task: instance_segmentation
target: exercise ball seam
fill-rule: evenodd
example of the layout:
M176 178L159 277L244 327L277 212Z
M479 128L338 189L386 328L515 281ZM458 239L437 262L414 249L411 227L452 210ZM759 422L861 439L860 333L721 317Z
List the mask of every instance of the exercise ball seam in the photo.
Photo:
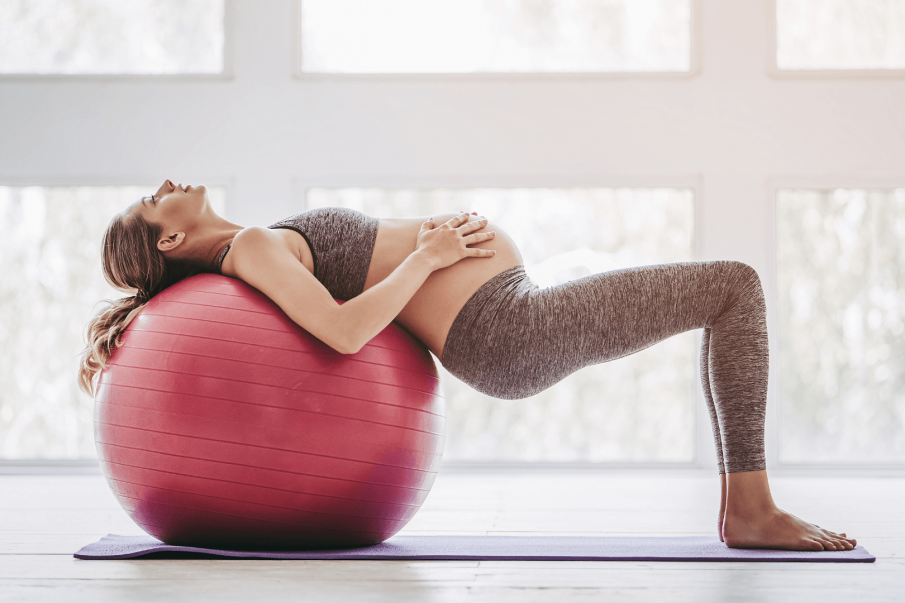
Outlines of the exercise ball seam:
M184 375L190 375L196 377L208 378L237 383L245 383L253 385L259 385L287 391L317 391L315 390L303 390L295 388L269 384L265 382L226 378L224 377L184 372L167 369L155 368L118 363L118 366L123 366L134 369L148 371ZM443 397L436 393L399 385L364 379L358 379L343 375L330 375L339 379L346 379L361 383L369 383L391 388L403 389L417 393ZM322 374L317 371L307 371L303 369L284 369L288 371L315 374ZM168 352L168 354L181 354L177 352Z
M195 440L234 444L268 450L272 450L284 452L294 452L302 454L307 454L321 458L327 458L346 461L367 462L352 458L332 455L326 455L275 447L250 444L240 442L195 436L187 436L166 432L95 420L94 424L100 424L127 429L133 429L150 433L191 438ZM392 465L385 463L369 463L374 466L401 469L418 470L415 468L402 465ZM407 450L413 452L423 453L427 456L435 457L442 457L442 452L430 454L425 451L410 448L401 450ZM429 470L421 470L425 473L429 474L434 473ZM375 444L375 446L379 446L386 447L383 444Z
M181 335L187 339L202 339L212 341L224 341L238 345L257 347L294 354L307 354L335 359L335 354L327 353L319 353L315 351L289 349L221 339L200 337L192 335ZM344 355L343 362L352 362L360 364L365 364L390 370L404 372L429 377L439 384L443 382L438 374L434 374L397 367L392 365L379 363L355 358L356 354ZM265 363L257 363L250 361L243 361L217 356L198 354L188 352L176 351L130 345L131 349L141 349L147 351L173 353L233 362L241 362L258 366L271 366ZM160 335L168 334L160 331L154 331L147 329L137 329L143 333L152 333ZM305 370L286 367L276 367L287 370ZM369 380L360 379L364 382ZM308 372L318 372L316 371L304 371Z
M319 394L337 398L351 400L414 412L418 412L432 416L445 419L444 415L407 406L396 405L386 402L358 398L314 390L288 389L287 391L306 393ZM110 388L128 388L135 389L163 394L170 394L179 393L173 391L150 388L142 388L137 386L120 384L107 381L98 382ZM195 397L221 401L233 403L249 405L253 403L233 399L214 396L202 395L196 395ZM271 408L285 410L294 410L286 407L267 405L258 405L267 408ZM345 418L353 418L342 415L329 415Z
M204 476L200 476L169 471L164 471L151 467L146 467L121 463L114 461L105 461L106 464L145 470L164 474L205 480L233 485L274 490L289 494L297 494L326 499L349 501L358 500L353 498L311 493L312 492L282 489ZM202 496L274 508L292 510L300 510L296 507L288 507L263 503L237 498L227 498L210 494L167 488L113 478L116 481L133 485L168 490L194 496ZM422 504L398 503L384 501L366 500L366 502L376 505L412 508L417 510ZM309 512L342 517L373 518L373 516L305 510Z
M168 456L221 464L238 466L256 469L260 469L293 475L297 475L350 483L365 484L365 485L374 483L369 482L344 478L340 478L310 473L303 473L254 465L250 465L200 457L193 457L185 455L179 455L167 452L153 451L153 454L158 454ZM419 488L389 484L375 484L381 487L390 488L396 488L402 490L412 490L418 492L429 492L431 488ZM102 442L107 446L131 450L136 450L144 452L149 452L141 448L125 446L106 442ZM412 471L420 471L424 473L432 474L436 472L425 471L416 469L408 469ZM104 457L104 462L116 463L116 461L110 461ZM361 461L356 461L364 464L368 463ZM153 469L149 467L140 467L142 468ZM336 497L345 499L345 497Z
M347 396L336 394L305 390L292 390L307 393L314 393L341 399L387 407L424 414L441 419L445 419L444 415L407 406L396 405L386 402L358 399ZM196 394L192 397L208 400L268 408L280 410L304 412L316 412L314 411L299 410L286 406L256 404L247 401L208 395ZM109 389L120 388L174 395L181 395L181 392L168 390L149 388L144 388L137 386L103 381L99 383ZM96 400L96 403L135 408L144 408L146 407L128 405L118 402ZM385 425L415 430L424 433L443 435L445 433L418 430L400 425L386 424ZM367 421L366 419L359 419L345 415L337 415L329 414L333 417Z
M209 295L222 295L242 299L250 296L263 303L270 305L275 312L295 324L281 308L260 291L238 279L206 273L193 276L168 287L165 291L174 290L198 293ZM197 289L192 286L199 282L217 284L211 279L221 279L232 281L228 283L222 283L231 291L242 290L241 294L228 293L221 290L213 291L202 288ZM161 303L175 303L159 295L151 299L139 315ZM410 338L415 340L421 346L425 345L404 328L398 325ZM231 308L224 306L208 306L233 310L255 312L241 308ZM187 305L207 305L190 302L178 302ZM394 349L404 351L403 349L380 346L386 349Z
M175 320L184 320L194 322L204 322L214 324L228 325L232 326L237 323L222 321L218 321L196 317L176 316L152 312L157 307L155 306L149 309L145 306L136 317L136 319L151 317L162 317ZM270 328L259 325L239 324L239 326L267 331L277 333L283 333L284 329ZM407 353L405 349L377 344L372 337L368 344L381 349L387 349L397 351L403 353ZM292 321L288 316L284 315L287 320L310 336L315 339L328 349L333 350L329 346ZM221 306L205 306L234 311L245 311L240 309ZM139 330L145 330L140 327L142 320L134 324L139 325ZM353 356L356 354L346 354L343 356ZM181 303L178 305L193 305L191 304ZM175 303L173 302L159 302L162 303ZM254 313L257 314L262 314L266 315L266 313ZM397 324L397 327L405 329Z
M311 415L319 415L352 421L361 422L388 427L430 435L443 436L443 432L434 432L396 424L375 421L320 411L297 409L261 404L255 406L262 408L269 408L289 412L305 413ZM111 404L115 406L145 410L152 412L169 412L167 411L157 411L140 406L136 406L122 403L98 402L102 404ZM252 406L252 403L229 400L223 400L218 398L206 397L209 399L219 400L237 404ZM184 416L204 417L203 413L198 413L182 412ZM149 390L152 391L159 391L162 393L172 393L159 390Z
M245 345L280 351L299 353L335 358L339 353L320 342L327 349L323 351L315 350L300 350L238 340L182 334L181 337L231 343L238 345ZM367 343L369 347L385 350L389 350L397 354L419 359L419 355L395 348L374 345L372 340ZM380 366L393 366L387 364L383 364L361 359L359 353L342 355L343 359L355 362L373 364ZM439 378L437 372L423 372L413 369L402 367L392 367L398 370ZM169 332L152 329L145 326L139 326L133 330L145 333L151 333L168 336ZM192 320L179 318L179 320Z

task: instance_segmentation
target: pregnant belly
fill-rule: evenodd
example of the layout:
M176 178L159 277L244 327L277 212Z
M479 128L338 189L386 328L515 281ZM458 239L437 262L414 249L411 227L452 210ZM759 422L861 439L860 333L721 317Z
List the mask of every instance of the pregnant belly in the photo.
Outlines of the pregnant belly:
M514 240L496 223L490 222L478 232L493 231L497 233L494 239L476 244L470 247L496 250L496 254L489 258L465 258L450 266L433 272L400 313L395 320L423 342L438 358L442 359L443 344L457 314L474 292L487 281L504 271L524 263ZM420 226L428 216L413 218L381 219L374 250L365 285L365 290L383 280L414 251ZM434 214L434 223L441 224L457 214Z

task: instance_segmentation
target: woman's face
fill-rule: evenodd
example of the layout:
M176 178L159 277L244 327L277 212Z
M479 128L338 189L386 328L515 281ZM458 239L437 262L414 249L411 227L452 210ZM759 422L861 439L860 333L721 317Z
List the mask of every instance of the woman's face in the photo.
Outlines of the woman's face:
M131 211L139 213L147 222L160 226L162 230L162 242L166 239L172 239L169 243L181 242L187 232L191 232L200 222L204 213L211 210L206 187L199 185L198 187L177 185L170 180L166 180L153 196L143 198L132 206ZM167 249L161 248L162 252L170 249L169 245L164 245ZM176 232L183 236L174 238Z
M143 198L135 204L135 210L139 212L146 221L163 226L170 223L196 220L209 203L206 186L200 185L198 187L177 185L170 180L166 180L153 196Z

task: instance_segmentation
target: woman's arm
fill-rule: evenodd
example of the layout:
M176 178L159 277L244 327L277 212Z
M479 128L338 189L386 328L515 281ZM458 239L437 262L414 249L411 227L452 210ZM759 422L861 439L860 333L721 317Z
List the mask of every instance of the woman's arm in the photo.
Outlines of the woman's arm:
M433 271L446 267L466 257L492 257L495 251L466 247L492 238L495 232L470 234L485 226L485 219L468 222L468 214L459 214L437 228L430 219L423 224L418 236L416 248L389 276L360 295L341 305L337 304L325 287L311 274L271 230L259 227L248 228L239 233L233 241L234 265L237 276L269 297L295 322L307 331L340 353L355 353L390 323L401 311Z

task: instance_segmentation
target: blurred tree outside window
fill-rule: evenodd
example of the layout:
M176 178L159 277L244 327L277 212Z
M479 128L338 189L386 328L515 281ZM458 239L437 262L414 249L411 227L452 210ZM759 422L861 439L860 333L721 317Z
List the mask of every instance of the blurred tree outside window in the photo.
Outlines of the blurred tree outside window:
M96 458L93 434L93 401L77 387L78 357L84 346L83 332L90 317L94 315L102 299L114 299L124 295L107 285L101 270L100 253L101 237L112 217L136 200L155 191L160 184L143 187L96 186L60 187L0 187L0 272L5 276L0 281L0 459L46 458L51 459ZM222 215L225 208L225 190L211 187L209 193L214 210Z
M215 74L224 72L224 0L3 0L0 4L0 74L134 74L149 75L172 74Z
M683 72L691 69L692 0L301 0L301 69L308 73L384 73L571 72Z
M905 189L882 190L844 189L826 190L780 190L777 200L777 255L780 338L781 440L780 459L788 463L851 462L905 462L905 245Z
M776 0L777 67L782 70L888 69L905 69L905 0Z
M438 361L447 403L448 433L444 459L490 461L692 462L694 455L694 416L697 353L694 332L687 332L623 359L582 369L547 391L523 400L498 400L478 393L442 369ZM309 189L306 207L342 206L385 217L420 216L463 210L480 212L514 238L522 254L528 274L540 287L552 286L595 273L631 266L693 260L693 195L689 189L419 189L399 190L350 188L346 189Z

